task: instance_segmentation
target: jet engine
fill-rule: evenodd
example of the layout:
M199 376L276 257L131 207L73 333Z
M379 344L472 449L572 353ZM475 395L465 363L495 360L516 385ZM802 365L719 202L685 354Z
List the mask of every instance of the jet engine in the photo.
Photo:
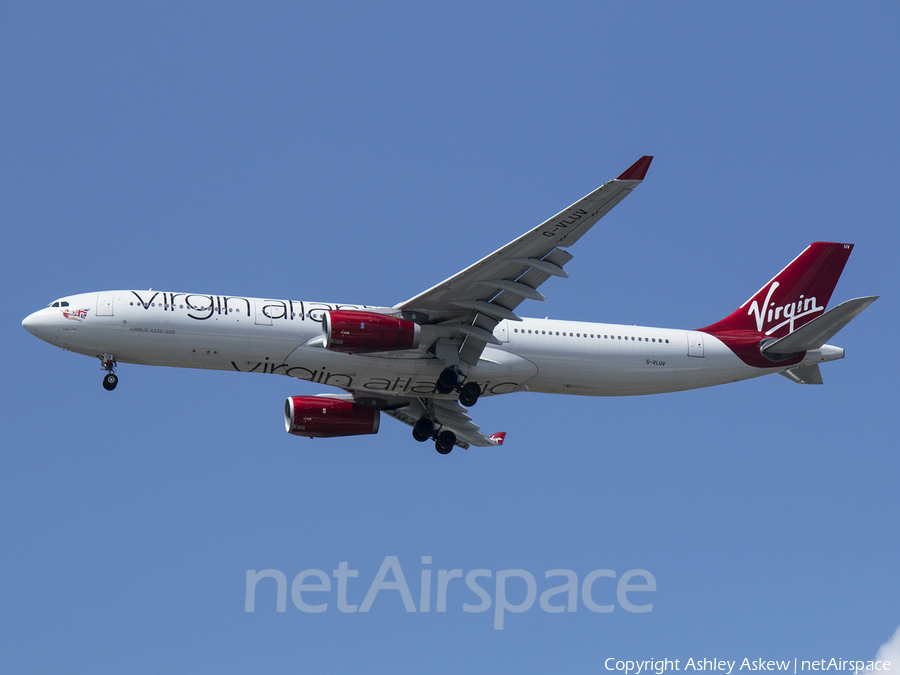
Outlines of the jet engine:
M361 353L413 349L419 345L420 328L416 323L395 317L377 313L351 310L334 310L324 312L322 321L324 344L325 348L334 351L349 353Z
M285 408L285 426L287 432L294 435L321 438L373 434L377 433L381 415L377 409L357 404L353 401L320 396L294 396L286 399Z

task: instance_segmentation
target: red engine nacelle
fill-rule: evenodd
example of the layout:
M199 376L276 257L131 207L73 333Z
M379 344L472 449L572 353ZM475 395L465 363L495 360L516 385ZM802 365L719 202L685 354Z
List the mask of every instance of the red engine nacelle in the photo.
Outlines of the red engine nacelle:
M325 348L334 351L350 353L359 353L414 349L419 345L420 328L416 323L395 317L377 313L351 310L334 310L324 312L322 325Z
M374 434L379 430L380 414L377 409L360 405L352 401L326 397L308 396L295 396L287 398L285 405L285 424L287 432L294 435L311 437L333 437Z

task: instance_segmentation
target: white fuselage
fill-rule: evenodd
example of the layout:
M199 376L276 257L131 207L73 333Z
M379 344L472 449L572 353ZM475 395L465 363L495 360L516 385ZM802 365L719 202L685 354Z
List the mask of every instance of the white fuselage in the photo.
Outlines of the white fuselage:
M322 311L338 309L364 309L355 305L148 291L115 291L69 296L29 316L22 324L39 338L64 349L89 356L112 355L118 363L270 373L377 395L441 397L434 384L445 363L420 350L373 354L347 354L326 350L322 342ZM484 395L526 391L596 396L644 395L692 389L748 379L783 370L776 363L770 368L749 367L716 337L696 331L527 318L520 322L502 321L493 332L502 344L487 346L476 366L462 367L467 377L480 383ZM843 357L843 350L828 346L806 353L804 365Z

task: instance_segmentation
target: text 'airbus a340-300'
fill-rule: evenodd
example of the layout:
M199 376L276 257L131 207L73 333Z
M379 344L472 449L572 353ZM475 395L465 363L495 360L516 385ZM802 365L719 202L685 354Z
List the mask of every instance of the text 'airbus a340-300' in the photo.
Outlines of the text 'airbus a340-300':
M574 257L567 250L643 180L653 157L644 156L622 173L539 226L443 282L393 307L384 307L143 290L93 292L67 296L28 316L22 325L35 336L62 349L101 359L106 390L116 388L116 363L213 369L279 374L339 389L343 392L289 397L284 406L287 432L306 437L334 437L377 433L381 412L410 425L416 441L433 440L440 454L458 447L502 445L506 434L484 435L466 412L482 397L523 391L594 396L646 395L713 386L777 373L799 384L822 384L819 363L843 358L843 349L825 343L879 296L852 299L825 311L853 244L814 242L730 316L696 331L519 317L517 307L526 300L545 301L538 288L551 277L568 277L564 266Z

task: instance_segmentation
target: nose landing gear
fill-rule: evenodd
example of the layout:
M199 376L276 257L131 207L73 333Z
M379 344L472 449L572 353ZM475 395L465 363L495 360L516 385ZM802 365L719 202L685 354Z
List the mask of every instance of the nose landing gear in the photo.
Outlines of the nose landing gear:
M106 372L103 379L103 386L105 390L110 391L114 390L117 387L118 379L114 371L117 364L113 355L105 353L101 358L101 366Z

